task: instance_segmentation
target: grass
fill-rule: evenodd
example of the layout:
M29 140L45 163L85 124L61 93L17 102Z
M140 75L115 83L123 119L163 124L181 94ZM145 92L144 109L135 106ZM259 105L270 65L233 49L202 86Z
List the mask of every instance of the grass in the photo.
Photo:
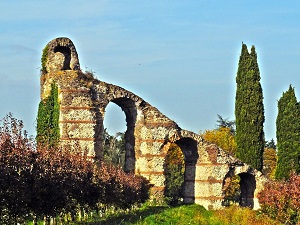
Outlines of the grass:
M278 225L280 223L258 213L258 212L245 208L241 208L236 206L217 211L207 211L204 207L193 204L191 205L185 205L177 207L159 206L146 206L138 210L125 213L115 213L105 217L106 218L100 218L94 219L94 222L78 222L73 224L90 225L157 225L155 224L168 225L186 224L195 225L265 225Z

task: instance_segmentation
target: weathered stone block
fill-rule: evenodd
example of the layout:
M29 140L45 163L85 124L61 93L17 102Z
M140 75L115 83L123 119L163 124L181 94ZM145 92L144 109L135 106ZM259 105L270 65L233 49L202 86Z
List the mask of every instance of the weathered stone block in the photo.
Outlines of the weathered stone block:
M208 180L208 179L213 177L216 180L223 180L228 171L229 170L227 165L217 165L209 164L204 166L198 165L196 165L196 180Z
M65 123L62 125L62 129L61 132L62 138L68 138L75 139L88 138L93 139L94 137L94 127L95 125L91 123Z
M223 195L222 188L222 183L217 183L206 181L195 181L195 196L198 197L220 197Z
M61 121L70 121L74 120L75 117L76 119L76 121L89 121L93 122L95 117L95 112L94 112L89 109L61 109L61 113L62 112L60 117Z

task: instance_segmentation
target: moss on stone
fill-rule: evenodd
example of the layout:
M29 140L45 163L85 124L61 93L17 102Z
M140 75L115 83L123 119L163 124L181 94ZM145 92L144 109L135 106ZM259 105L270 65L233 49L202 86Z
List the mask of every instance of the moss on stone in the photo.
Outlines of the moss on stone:
M41 73L43 74L47 73L46 62L47 64L48 54L48 49L49 49L48 45L46 45L42 52L41 63Z

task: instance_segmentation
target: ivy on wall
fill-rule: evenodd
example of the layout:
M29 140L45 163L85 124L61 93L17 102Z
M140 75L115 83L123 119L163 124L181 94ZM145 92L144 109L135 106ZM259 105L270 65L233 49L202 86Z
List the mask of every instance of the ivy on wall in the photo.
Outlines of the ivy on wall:
M40 102L38 110L37 123L37 136L36 138L38 146L42 146L55 147L58 145L60 137L59 120L59 108L58 91L58 87L55 83L51 83L51 91L49 96L45 99Z

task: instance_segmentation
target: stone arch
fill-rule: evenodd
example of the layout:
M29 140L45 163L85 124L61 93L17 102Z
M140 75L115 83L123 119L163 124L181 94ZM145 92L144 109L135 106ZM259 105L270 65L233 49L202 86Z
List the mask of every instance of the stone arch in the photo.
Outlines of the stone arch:
M46 63L46 69L48 73L51 72L55 72L63 70L80 70L80 66L77 52L75 47L73 43L69 38L61 37L53 40L48 43L45 49L48 51Z
M195 190L196 170L196 164L198 160L199 156L198 154L197 141L191 138L190 138L185 137L180 139L175 142L181 149L183 153L185 161L185 165L184 186L184 203L194 203L195 201Z
M135 168L135 138L134 134L135 130L135 126L137 115L137 111L135 103L132 99L124 97L119 97L111 100L109 101L120 107L125 114L126 123L125 140L125 147L126 151L125 156L125 160L124 171L127 172L134 172ZM105 117L105 113L104 116L103 121ZM107 104L105 108L106 108L108 104Z
M254 170L248 166L242 166L244 167L239 167L231 168L227 174L226 174L224 179L223 182L222 190L225 191L229 186L233 177L237 175L240 177L240 183L239 181L240 188L239 205L243 207L248 207L252 209L257 207L256 206L255 195L257 187L256 182L257 184L257 179L256 174ZM223 204L227 205L224 201Z

